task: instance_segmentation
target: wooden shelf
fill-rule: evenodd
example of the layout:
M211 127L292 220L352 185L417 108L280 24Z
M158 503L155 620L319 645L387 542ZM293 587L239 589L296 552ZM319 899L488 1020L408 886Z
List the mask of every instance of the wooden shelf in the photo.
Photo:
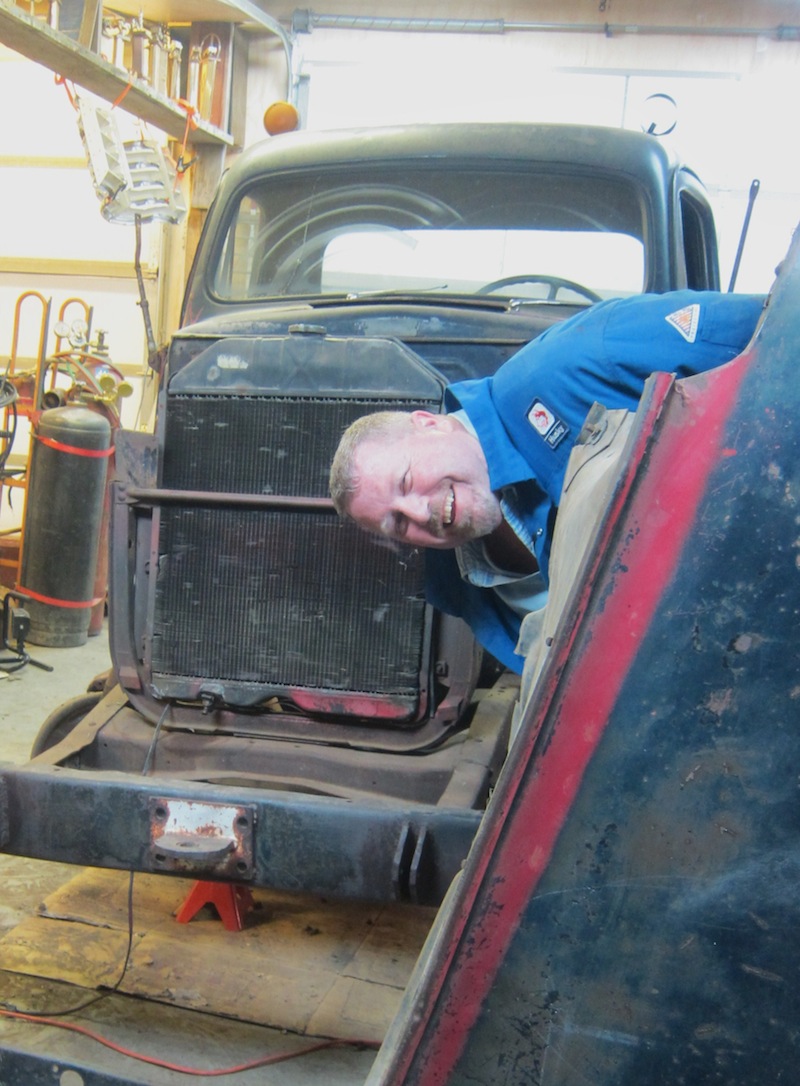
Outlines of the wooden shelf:
M146 21L160 23L225 22L245 23L248 16L227 0L106 0L103 5L104 11L115 12L135 16L142 15Z
M19 7L11 6L4 0L0 0L0 41L11 49L48 68L64 78L110 102L118 101L118 107L140 118L176 139L182 139L186 128L186 113L175 103L155 91L144 81L124 71L50 27L44 21L29 15ZM232 147L232 135L200 119L190 134L190 143Z

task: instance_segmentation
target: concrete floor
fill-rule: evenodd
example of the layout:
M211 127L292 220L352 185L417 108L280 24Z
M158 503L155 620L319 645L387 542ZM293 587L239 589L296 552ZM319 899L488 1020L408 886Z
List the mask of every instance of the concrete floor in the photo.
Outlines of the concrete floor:
M46 671L30 664L17 671L7 673L0 668L0 762L20 764L28 760L33 740L46 717L68 698L84 693L92 679L111 665L107 635L104 629L101 634L90 638L84 645L70 649L26 646L32 658L50 666L54 670ZM65 865L22 860L0 854L0 875L3 891L0 901L0 936L33 911L40 900L74 874L76 869ZM7 659L11 653L0 653Z
M271 1054L302 1053L310 1039L281 1031L155 1003L115 993L68 1019L136 1050L176 1064L184 1064L209 1071L231 1067ZM84 1036L48 1026L0 1017L0 1085L54 1083L78 1086L89 1082L141 1084L145 1086L175 1086L188 1080L185 1074L143 1063L113 1051ZM40 725L64 700L83 693L93 678L110 666L106 631L77 648L62 649L28 646L31 657L53 667L50 673L30 664L9 675L0 674L0 763L25 763ZM356 1086L364 1082L375 1057L374 1050L345 1047L304 1054L273 1066L215 1077L214 1081L247 1086L268 1082L273 1086ZM78 873L74 867L0 854L0 938L36 911L40 901ZM0 1008L45 1012L82 1002L91 993L73 986L0 971Z

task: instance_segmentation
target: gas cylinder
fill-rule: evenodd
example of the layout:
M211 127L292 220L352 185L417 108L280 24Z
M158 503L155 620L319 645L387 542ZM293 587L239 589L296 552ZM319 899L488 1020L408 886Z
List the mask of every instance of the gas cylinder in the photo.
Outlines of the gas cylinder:
M62 406L42 412L32 434L23 536L19 591L28 597L25 606L31 618L27 641L44 646L65 647L80 645L87 641L93 598L109 456L111 452L111 425L105 417L84 406Z

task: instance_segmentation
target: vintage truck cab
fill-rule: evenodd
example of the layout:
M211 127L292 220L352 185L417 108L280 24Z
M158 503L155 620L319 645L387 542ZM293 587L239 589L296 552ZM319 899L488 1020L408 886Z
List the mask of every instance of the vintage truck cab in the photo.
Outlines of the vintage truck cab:
M447 382L493 373L512 353L552 324L603 298L681 288L719 289L714 221L701 182L651 135L586 127L508 124L434 126L278 136L243 153L225 174L208 216L188 283L181 324L163 363L155 433L118 435L112 505L109 622L113 669L88 701L69 702L44 724L29 765L2 768L0 846L6 852L85 865L163 872L348 897L438 904L462 865L505 758L519 680L483 654L463 622L435 611L426 600L424 553L364 535L335 515L327 490L328 467L342 429L358 415L390 407L439 411Z

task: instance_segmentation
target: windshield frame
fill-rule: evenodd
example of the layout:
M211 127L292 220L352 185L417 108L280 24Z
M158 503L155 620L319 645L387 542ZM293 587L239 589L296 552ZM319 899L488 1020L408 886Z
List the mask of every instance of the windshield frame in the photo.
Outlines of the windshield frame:
M636 179L616 172L509 160L489 164L484 160L414 160L335 164L269 171L250 177L228 201L228 213L219 224L206 268L206 288L210 297L223 306L248 307L298 300L321 305L395 294L447 301L448 297L483 299L505 297L518 303L556 301L587 305L598 298L641 292L647 281L648 200ZM499 222L505 229L540 228L549 224L575 235L578 226L591 226L593 235L613 232L635 238L642 248L638 279L621 290L587 283L593 296L527 297L521 288L480 296L478 291L418 289L402 282L324 292L308 276L325 251L321 243L358 225L369 230L375 223L360 223L356 210L373 206L381 211L380 228L406 224L410 229L465 229L465 222L486 228L486 223ZM220 278L230 259L229 240L245 199L276 203L278 208L269 224L271 253L285 264L283 272L305 252L306 264L298 286L289 280L247 293L233 293ZM547 274L547 268L525 269L532 274ZM317 249L308 249L309 236ZM460 197L454 207L453 192ZM300 238L307 250L297 247ZM386 200L391 194L397 206ZM401 186L399 177L410 182Z

